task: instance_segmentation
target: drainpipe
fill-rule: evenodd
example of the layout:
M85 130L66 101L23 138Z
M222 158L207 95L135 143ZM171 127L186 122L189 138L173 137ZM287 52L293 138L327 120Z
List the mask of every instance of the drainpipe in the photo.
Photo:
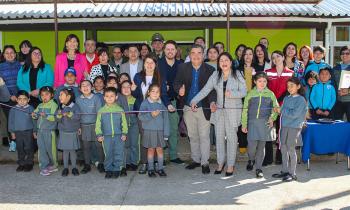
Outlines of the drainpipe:
M332 21L327 21L327 26L325 30L325 47L327 55L326 54L325 61L326 63L330 63L331 57L331 52L332 50L330 48L330 34L332 25Z

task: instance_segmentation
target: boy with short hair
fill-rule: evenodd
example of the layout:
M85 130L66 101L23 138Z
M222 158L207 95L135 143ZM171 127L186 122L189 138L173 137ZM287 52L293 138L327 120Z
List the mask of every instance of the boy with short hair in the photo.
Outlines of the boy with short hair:
M128 131L128 127L125 115L123 108L119 106L116 102L117 98L117 92L116 88L112 87L107 87L104 91L104 96L105 104L98 112L96 122L96 126L95 130L96 132L97 140L103 144L105 155L104 167L106 172L105 178L119 178L121 171L124 161L124 149L126 138Z
M304 72L304 76L305 75L310 71L313 71L319 74L320 70L325 68L329 68L331 71L331 68L329 64L324 61L324 59L326 52L325 48L321 46L317 46L313 48L314 60L315 61L311 61L309 65L307 67Z
M8 129L11 134L11 139L16 140L16 144L18 155L18 159L17 163L19 165L16 170L18 172L23 171L28 172L32 170L34 162L33 161L34 155L33 140L33 136L35 136L34 130L35 128L34 123L32 119L31 114L34 110L32 106L28 104L29 100L29 95L25 90L21 90L17 92L17 105L10 110L9 115L8 125Z

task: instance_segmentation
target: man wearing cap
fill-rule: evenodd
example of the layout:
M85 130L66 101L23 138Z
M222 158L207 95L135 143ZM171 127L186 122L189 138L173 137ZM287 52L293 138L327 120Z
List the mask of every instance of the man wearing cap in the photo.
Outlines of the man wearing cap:
M75 97L79 97L81 94L77 83L76 82L76 72L74 68L70 67L64 71L64 77L65 83L57 88L54 95L54 99L56 100L57 104L60 104L59 97L61 91L66 88L70 88L73 89L73 90Z
M129 45L128 49L129 55L129 61L121 65L120 73L128 73L132 81L133 81L135 75L142 70L143 66L143 62L140 58L139 60L139 55L140 55L138 47L135 45Z
M163 52L164 42L163 44L164 40L164 37L159 33L155 33L154 35L153 33L152 39L151 37L152 42L151 44L153 52L151 53L155 56L159 58L165 57L164 56Z

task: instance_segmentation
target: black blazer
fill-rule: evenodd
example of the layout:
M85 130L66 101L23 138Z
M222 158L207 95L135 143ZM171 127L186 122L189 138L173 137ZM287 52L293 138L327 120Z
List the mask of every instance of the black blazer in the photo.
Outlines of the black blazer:
M174 86L174 90L178 95L180 89L184 84L185 86L185 96L181 97L182 101L185 101L186 99L190 90L192 81L192 71L193 67L191 62L187 62L189 63L184 63L179 65L175 80L173 86ZM204 87L207 82L209 78L215 70L213 67L205 63L204 62L200 68L199 81L199 86L200 90ZM212 102L216 102L216 93L214 89L210 94L201 101L203 106L203 107L208 108L210 107L210 103ZM210 109L204 109L203 111L206 119L210 121L210 117L211 113ZM182 109L185 103L186 102L183 102L182 107L178 107Z

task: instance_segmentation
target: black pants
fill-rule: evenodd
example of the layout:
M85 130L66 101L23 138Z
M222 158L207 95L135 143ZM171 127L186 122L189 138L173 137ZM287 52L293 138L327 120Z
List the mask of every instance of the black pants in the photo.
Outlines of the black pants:
M237 133L238 138L239 148L247 148L248 144L247 139L247 134L242 132L242 126L239 126Z
M334 119L338 120L342 120L345 113L346 115L347 121L350 121L350 102L343 102L337 101L334 108L334 114L333 112Z
M264 164L272 164L273 160L273 144L274 146L275 142L266 142L265 147L265 157L263 163ZM278 144L279 140L278 137L279 139L280 122L280 118L279 116L275 122L276 129L277 131L276 147L276 153L275 157L277 162L280 161L278 162L282 161L282 157L281 152L279 148L279 142Z
M18 164L22 166L27 165L33 165L34 163L33 161L34 157L33 138L33 130L27 130L25 131L19 131L15 132L16 138L16 147L18 155Z

